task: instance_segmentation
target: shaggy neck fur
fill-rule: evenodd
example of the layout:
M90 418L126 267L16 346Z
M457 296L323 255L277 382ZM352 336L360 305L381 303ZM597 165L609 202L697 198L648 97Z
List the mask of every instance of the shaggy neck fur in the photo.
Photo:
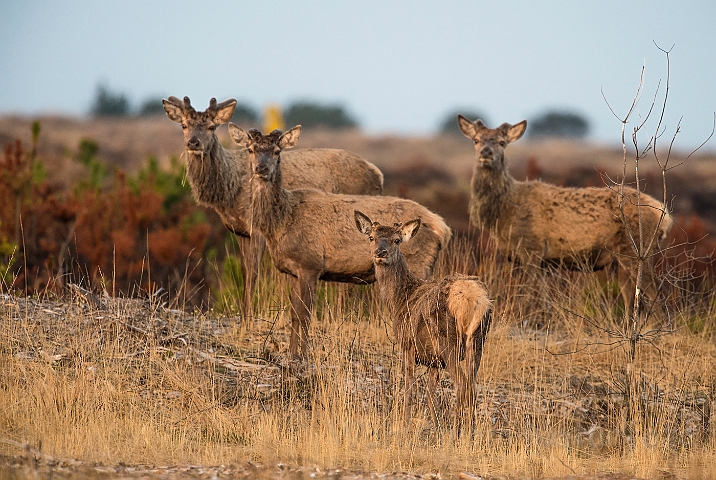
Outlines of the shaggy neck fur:
M242 189L242 181L246 167L239 160L238 154L224 150L215 134L212 138L212 143L208 154L191 152L187 150L188 160L188 176L195 198L202 204L219 209L229 209L233 208Z
M484 229L494 230L500 217L504 217L513 204L512 194L515 182L514 178L509 175L505 168L488 168L477 165L473 169L472 186L472 195L470 203L470 218L472 223Z
M407 319L410 315L409 302L414 293L424 282L413 274L409 269L404 256L400 253L396 261L392 265L375 264L375 274L380 290L380 295L388 305L390 311L394 319ZM394 329L398 328L398 322L395 322Z
M291 220L291 213L290 192L283 189L281 170L277 167L271 179L263 179L254 174L251 179L251 190L252 194L251 205L251 222L252 228L258 229L265 237L270 238L281 225Z

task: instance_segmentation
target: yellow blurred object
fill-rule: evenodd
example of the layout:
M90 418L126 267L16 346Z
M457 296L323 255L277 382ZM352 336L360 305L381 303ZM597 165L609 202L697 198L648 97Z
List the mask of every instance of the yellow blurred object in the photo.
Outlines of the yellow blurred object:
M283 130L285 129L285 125L281 108L278 106L273 104L267 106L264 112L264 118L263 133L266 134L276 129Z

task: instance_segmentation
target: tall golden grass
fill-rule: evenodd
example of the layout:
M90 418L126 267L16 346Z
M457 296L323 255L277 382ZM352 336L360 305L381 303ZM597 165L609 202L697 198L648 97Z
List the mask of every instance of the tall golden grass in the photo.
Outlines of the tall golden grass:
M257 317L243 320L229 313L190 311L167 307L174 301L157 295L134 301L80 292L66 298L0 297L0 432L0 455L20 455L17 445L26 442L53 456L107 464L212 465L253 462L345 468L368 472L467 473L531 478L614 471L651 479L666 470L682 477L716 479L716 452L710 407L716 389L715 294L699 291L669 304L677 330L640 345L634 369L641 379L639 397L625 395L626 347L601 327L617 328L621 318L618 296L610 284L594 274L540 271L516 266L495 257L489 244L479 256L472 241L456 238L441 258L440 273L463 271L482 276L495 299L496 312L478 377L479 389L475 432L458 432L449 424L455 399L448 375L442 376L438 395L444 414L434 426L425 401L425 377L417 377L418 411L408 432L402 430L399 354L375 287L322 284L311 330L313 349L308 368L293 371L284 357L289 340L288 281L272 267L264 265L255 301ZM638 402L638 418L626 418L626 401Z

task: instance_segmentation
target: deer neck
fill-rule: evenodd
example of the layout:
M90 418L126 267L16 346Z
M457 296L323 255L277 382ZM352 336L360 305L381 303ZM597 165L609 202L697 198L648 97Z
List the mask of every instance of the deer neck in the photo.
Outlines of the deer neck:
M507 172L506 168L487 168L477 165L473 169L472 186L472 194L470 204L470 219L473 224L484 229L495 230L499 219L513 206L513 194L515 182L514 178Z
M405 318L405 315L409 313L408 304L410 299L417 288L424 283L424 282L413 274L410 270L404 257L401 253L397 262L390 265L375 264L375 270L376 280L379 286L381 296L387 304L394 319L398 319Z
M246 175L247 167L247 162L242 159L239 152L228 151L223 148L215 134L212 138L212 144L208 154L187 151L188 159L187 175L194 195L200 204L206 205L221 211L228 211L234 209L239 197L242 193L243 181Z
M258 229L266 239L273 238L278 230L292 219L292 205L290 201L291 194L283 186L281 171L278 168L272 181L263 180L254 175L250 180L251 190L250 218L252 229Z

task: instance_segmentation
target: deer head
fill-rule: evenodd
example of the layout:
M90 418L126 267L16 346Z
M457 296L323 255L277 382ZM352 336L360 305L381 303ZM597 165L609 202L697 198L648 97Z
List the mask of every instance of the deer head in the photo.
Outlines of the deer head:
M247 148L254 176L264 181L273 182L280 167L280 154L283 149L294 146L297 142L301 132L301 125L296 126L284 133L280 130L275 130L264 136L258 129L252 129L247 132L234 124L229 122L229 132L232 139L236 144Z
M189 97L184 96L183 102L173 95L162 101L167 116L173 121L181 124L183 130L186 150L192 153L204 155L208 155L213 147L216 140L214 132L218 126L228 122L233 115L236 105L236 100L230 99L218 104L215 98L211 99L209 108L202 112L198 112L191 106Z
M405 223L396 223L392 226L382 225L377 222L372 222L369 217L356 209L354 216L357 228L362 233L368 236L370 243L374 264L387 266L393 264L397 261L400 254L400 247L401 243L410 239L416 234L420 227L421 221L419 218Z
M483 122L478 119L473 122L458 114L458 123L460 128L464 135L474 141L478 167L499 170L504 170L505 166L504 155L504 150L508 144L513 142L521 138L525 131L527 123L526 120L514 125L508 123L504 123L496 129L491 129L485 126Z

